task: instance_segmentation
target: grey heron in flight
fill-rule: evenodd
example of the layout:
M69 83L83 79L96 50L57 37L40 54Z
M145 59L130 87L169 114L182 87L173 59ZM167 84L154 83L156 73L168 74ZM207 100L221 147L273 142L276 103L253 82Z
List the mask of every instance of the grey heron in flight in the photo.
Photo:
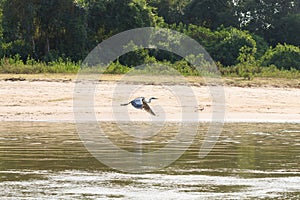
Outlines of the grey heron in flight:
M156 115L152 110L148 104L149 102L150 104L152 99L157 99L159 98L151 97L147 102L146 99L143 97L139 97L137 98L136 98L128 103L123 104L119 104L122 106L126 106L130 104L137 109L143 109L151 114L155 116Z

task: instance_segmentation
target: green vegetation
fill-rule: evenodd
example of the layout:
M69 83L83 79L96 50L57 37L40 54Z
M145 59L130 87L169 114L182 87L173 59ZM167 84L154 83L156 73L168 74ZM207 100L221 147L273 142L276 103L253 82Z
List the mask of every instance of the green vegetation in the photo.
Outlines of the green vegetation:
M27 74L48 73L77 73L80 68L80 62L76 63L70 60L64 60L60 58L58 60L49 62L48 63L42 62L38 62L33 59L29 58L27 58L25 64L24 62L20 57L19 55L15 55L15 56L8 58L5 57L0 60L0 73L7 74Z
M0 74L19 74L62 73L66 73L75 74L80 70L81 64L69 60L65 61L61 59L47 63L43 62L38 62L29 58L25 64L18 55L12 58L2 58L0 61ZM103 67L95 69L90 69L86 72L94 73L115 74L123 74L127 73L136 74L168 75L175 75L178 73L185 76L197 76L199 75L210 76L208 72L202 71L202 75L188 64L188 62L184 60L180 60L173 64L167 61L161 62L155 62L155 64L145 64L143 70L137 69L120 64L120 62L111 63L103 72ZM300 71L293 68L289 70L287 69L278 69L274 64L266 67L262 67L255 65L240 64L230 67L224 67L217 63L217 66L222 76L227 77L241 77L247 80L253 79L254 77L261 78L273 78L271 77L290 79L300 79ZM156 58L153 57L148 59L154 60Z
M0 5L0 73L14 73L18 74L41 73L76 73L81 67L81 63L91 49L104 40L120 32L134 28L143 27L156 27L169 28L183 33L194 39L202 45L216 62L221 75L232 77L241 77L250 80L256 77L272 77L299 78L300 64L300 26L299 1L291 0L284 1L278 0L262 0L258 2L254 0L240 1L223 0L213 1L191 0L111 0L107 1L99 0L27 0L1 0ZM143 49L137 49L120 57L103 71L99 69L89 69L100 73L122 74L134 71L138 73L169 74L176 71L186 76L193 75L211 75L207 63L202 66L193 66L182 58L169 52L159 50ZM179 42L180 38L171 38L171 40ZM134 67L142 65L143 71ZM194 67L199 67L204 70L198 71Z
M300 48L292 45L283 44L285 45L278 44L275 48L270 48L261 59L261 65L264 66L276 65L279 68L291 70L289 69L295 69L300 70Z

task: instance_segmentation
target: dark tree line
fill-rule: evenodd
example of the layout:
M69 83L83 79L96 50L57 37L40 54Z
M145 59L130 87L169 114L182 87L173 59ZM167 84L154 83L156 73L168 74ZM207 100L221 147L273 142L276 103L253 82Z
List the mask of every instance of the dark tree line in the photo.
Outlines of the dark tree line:
M197 40L212 54L213 58L225 65L234 65L241 61L242 53L250 55L257 59L262 56L270 46L274 47L280 42L300 47L300 0L166 0L25 0L1 0L0 5L0 57L9 57L18 54L23 60L29 57L41 61L51 61L61 58L69 58L75 61L82 60L95 45L115 34L132 28L154 26L172 28L185 33Z

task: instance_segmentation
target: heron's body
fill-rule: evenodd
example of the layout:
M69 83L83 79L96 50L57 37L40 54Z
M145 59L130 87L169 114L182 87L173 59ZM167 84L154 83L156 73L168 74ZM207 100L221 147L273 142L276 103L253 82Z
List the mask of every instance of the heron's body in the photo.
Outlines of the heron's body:
M151 97L147 102L146 99L143 97L139 97L137 98L136 98L128 103L124 104L121 104L121 106L125 106L130 104L137 109L143 109L151 114L155 116L155 114L152 110L148 104L149 102L150 104L152 99L158 99L154 97Z
M142 97L137 98L135 99L130 102L132 106L138 109L142 109L143 107L143 99L145 98Z

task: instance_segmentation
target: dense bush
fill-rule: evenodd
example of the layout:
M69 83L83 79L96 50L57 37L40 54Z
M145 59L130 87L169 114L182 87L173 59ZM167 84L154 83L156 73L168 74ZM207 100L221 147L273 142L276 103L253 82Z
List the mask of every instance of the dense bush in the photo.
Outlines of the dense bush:
M179 31L183 32L187 35L194 39L201 45L202 45L215 61L219 62L225 66L230 66L238 64L240 62L239 58L241 53L245 54L245 57L251 57L260 58L264 53L268 47L267 43L260 37L255 35L250 34L248 31L239 30L235 28L228 28L220 27L218 30L214 31L204 27L193 25L183 26L180 24L175 28ZM259 50L257 49L259 46Z
M120 62L118 61L111 63L105 70L103 73L108 74L123 74L127 73L130 69L130 68L124 65L120 64Z
M292 45L283 44L279 44L274 48L270 48L261 59L261 65L263 66L267 66L274 65L278 68L281 69L292 69L292 68L300 70L300 48Z
M257 50L255 56L254 54L255 59L259 60L265 53L269 48L269 44L261 37L255 34L251 34L252 38L255 40L256 44L256 46Z
M250 34L246 31L239 30L235 28L231 28L229 29L223 29L219 30L216 34L220 35L219 36L218 42L217 42L215 47L211 50L211 54L213 58L217 61L221 62L222 64L226 66L230 66L235 65L239 63L239 59L238 59L243 48L243 53L249 55L249 56L253 56L255 55L257 50L256 46L256 42Z

